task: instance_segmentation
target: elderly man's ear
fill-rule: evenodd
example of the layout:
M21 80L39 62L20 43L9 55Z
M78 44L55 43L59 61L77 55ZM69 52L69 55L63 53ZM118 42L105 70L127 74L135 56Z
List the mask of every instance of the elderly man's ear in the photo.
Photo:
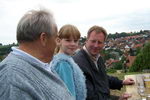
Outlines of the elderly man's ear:
M42 46L46 46L47 40L48 42L48 37L46 33L42 32L40 35L40 41L42 45Z

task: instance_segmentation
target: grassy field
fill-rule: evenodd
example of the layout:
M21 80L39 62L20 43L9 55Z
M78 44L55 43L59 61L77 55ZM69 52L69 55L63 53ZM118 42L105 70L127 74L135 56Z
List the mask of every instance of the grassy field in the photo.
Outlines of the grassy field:
M109 75L117 77L122 80L123 80L125 75L139 74L142 74L138 72L133 72L131 73L108 73ZM121 90L111 90L111 95L119 96L126 91L125 89L125 85Z

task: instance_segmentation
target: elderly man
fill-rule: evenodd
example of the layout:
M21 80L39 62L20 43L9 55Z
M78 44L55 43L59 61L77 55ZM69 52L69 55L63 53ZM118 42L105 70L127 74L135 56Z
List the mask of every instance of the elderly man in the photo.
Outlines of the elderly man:
M17 40L19 44L19 48L12 48L13 51L0 63L0 100L74 100L66 88L66 87L62 81L53 73L51 71L48 66L53 56L54 50L56 45L55 43L55 39L57 31L57 27L55 23L54 19L51 13L45 10L34 10L27 12L21 19L18 25L17 30Z
M105 40L106 40L107 34L106 30L103 28L98 26L94 26L90 28L87 34L87 39L84 47L77 53L76 53L74 57L73 57L75 61L79 66L82 70L83 71L86 78L87 92L87 100L110 100L110 88L113 89L122 89L120 88L124 85L130 84L134 84L134 81L131 79L123 80L123 81L118 79L118 78L110 76L108 76L105 70L105 65L101 56L100 55L100 51L103 49ZM125 94L122 96L121 96L120 100L123 100L129 97L131 95Z

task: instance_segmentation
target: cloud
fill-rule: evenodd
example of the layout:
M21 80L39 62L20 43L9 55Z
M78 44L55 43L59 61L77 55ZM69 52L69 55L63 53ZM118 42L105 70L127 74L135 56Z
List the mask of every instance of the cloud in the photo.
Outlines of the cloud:
M1 0L0 3L0 14L1 12L0 21L0 31L1 29L0 36L0 43L7 44L9 44L15 42L16 44L16 30L17 24L18 22L25 12L32 9L37 9L40 7L44 7L50 9L53 13L59 28L65 24L73 24L77 26L82 34L81 35L81 36L85 36L89 28L94 25L99 25L105 27L109 34L110 33L121 32L125 31L126 32L144 29L149 29L150 8L149 4L149 0Z
M150 19L149 21L150 15L150 9L144 10L143 8L140 12L140 10L135 11L131 13L120 15L119 16L119 17L114 18L115 21L113 22L117 22L113 25L113 28L111 29L116 29L115 33L116 32L129 32L133 31L146 30L150 30L149 25L150 27Z

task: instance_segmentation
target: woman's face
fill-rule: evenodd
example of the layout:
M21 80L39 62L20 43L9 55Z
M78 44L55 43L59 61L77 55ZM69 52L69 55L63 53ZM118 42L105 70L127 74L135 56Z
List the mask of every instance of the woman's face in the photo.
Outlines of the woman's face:
M60 47L60 51L59 52L68 54L69 55L73 55L76 50L78 47L79 39L75 39L71 37L67 39L63 38L65 39L60 39L59 45Z

